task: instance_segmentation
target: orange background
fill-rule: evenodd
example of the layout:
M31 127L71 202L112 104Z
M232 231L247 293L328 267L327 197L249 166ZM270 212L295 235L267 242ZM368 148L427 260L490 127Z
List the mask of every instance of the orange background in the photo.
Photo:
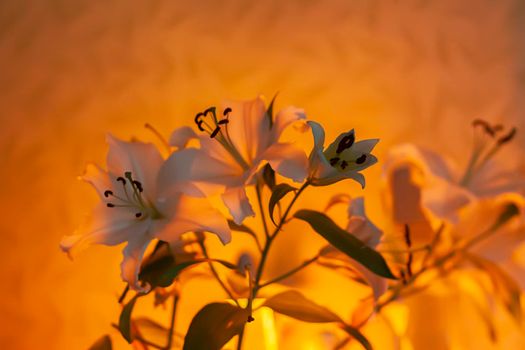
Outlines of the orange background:
M355 126L359 138L378 137L382 140L376 152L380 159L393 144L409 141L426 145L464 161L470 151L470 120L476 117L513 124L525 131L525 2L520 0L418 1L210 1L37 1L3 0L0 4L0 229L0 275L3 285L0 291L0 348L5 349L85 349L99 336L110 331L110 323L117 320L119 308L115 298L124 286L119 277L120 248L95 247L82 253L72 264L57 246L62 236L71 233L97 200L89 187L76 180L88 160L103 163L106 149L104 134L109 131L120 137L151 137L142 127L147 121L167 135L173 128L190 123L195 113L223 98L250 98L260 93L270 97L279 90L279 106L290 104L304 107L310 117L324 123L329 139ZM465 331L446 331L450 315L428 316L433 310L418 307L418 301L439 311L440 300L415 301L409 333L417 349L476 348L483 342L483 330L467 322ZM297 278L318 301L348 316L351 306L335 307L353 296L334 276L317 273ZM312 253L321 242L299 225L278 244L287 255L277 253L268 273L280 266L293 266ZM195 298L182 304L178 330L183 333L194 311L214 296L193 285ZM340 192L361 193L357 186L346 182L328 191L306 194L303 206L321 208L332 193ZM372 196L369 208L372 218L379 218L380 166L367 171L368 186L364 193ZM515 348L525 344L519 330L504 327L509 343L498 348ZM521 132L512 147L523 151L525 138ZM316 348L297 339L296 349ZM524 161L515 157L508 150L509 161ZM454 343L447 338L456 336L464 339ZM293 255L289 248L291 244L298 247Z

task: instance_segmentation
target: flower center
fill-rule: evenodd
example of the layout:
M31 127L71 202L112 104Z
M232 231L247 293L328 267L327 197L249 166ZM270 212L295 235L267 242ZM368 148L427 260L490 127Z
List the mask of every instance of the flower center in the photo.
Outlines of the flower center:
M222 119L217 119L216 107L211 107L202 112L198 113L195 117L194 120L199 130L210 135L210 137L218 141L228 152L242 168L246 170L250 168L248 162L246 162L237 149L231 139L228 131L229 117L232 110L231 108L225 108L222 114Z
M460 185L465 186L472 180L472 176L484 166L489 160L493 158L498 151L505 145L509 143L514 138L517 131L515 127L512 127L508 132L504 133L504 126L500 124L492 125L485 121L480 119L475 119L472 124L475 132L474 141L474 146L473 151L465 172L460 182Z
M346 150L351 149L355 142L355 133L352 129L348 134L341 138L339 142L335 151L335 156L330 157L330 152L325 152L325 155L329 160L331 166L339 170L343 171L353 164L357 165L361 165L365 162L367 158L367 154L362 154L357 157L343 157L342 153ZM351 152L345 152L351 155Z
M144 219L148 217L155 219L161 218L162 216L158 210L148 201L142 195L144 190L142 183L134 179L131 172L125 172L123 177L119 176L116 180L122 184L123 190L123 194L118 195L109 189L104 192L104 197L109 199L106 203L108 208L129 208L129 210L134 212L135 217L138 219Z

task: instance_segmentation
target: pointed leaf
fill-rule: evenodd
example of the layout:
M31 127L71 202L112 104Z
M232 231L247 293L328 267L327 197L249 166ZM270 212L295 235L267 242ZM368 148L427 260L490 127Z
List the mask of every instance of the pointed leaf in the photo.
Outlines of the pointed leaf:
M118 328L124 338L128 343L132 343L131 319L131 315L136 302L139 297L138 293L125 305L120 314Z
M264 166L262 174L263 180L270 190L273 190L276 185L276 177L275 172L272 168L269 163Z
M227 303L212 303L207 305L199 311L193 319L186 334L184 343L183 350L199 350L203 349L210 350L219 350L232 338L241 332L250 315L249 311Z
M328 309L315 303L307 298L297 291L289 290L276 295L268 299L263 305L272 309L276 312L305 322L316 323L343 322L340 317Z
M276 93L272 99L270 103L266 112L266 115L269 120L269 123L271 129L273 126L274 121L273 114L274 104L278 93Z
M109 335L104 335L104 336L97 340L88 350L112 350L112 343L111 339Z
M287 184L283 183L278 185L273 189L273 190L269 203L269 215L272 221L275 225L277 225L274 220L273 215L273 214L275 207L280 200L287 194L292 191L298 190L296 188Z
M495 263L481 257L470 254L466 256L474 265L486 273L490 279L493 287L496 299L497 297L505 307L511 316L519 323L521 322L522 318L521 291L518 283L499 266Z
M243 232L248 234L252 236L255 236L255 232L250 228L247 226L243 224L238 224L236 223L232 220L228 220L228 225L230 229L234 231Z
M336 225L329 217L322 213L311 210L300 210L295 215L295 217L306 222L319 234L335 247L350 257L358 262L371 271L380 276L391 279L396 279L381 254L367 246L366 244L345 230Z

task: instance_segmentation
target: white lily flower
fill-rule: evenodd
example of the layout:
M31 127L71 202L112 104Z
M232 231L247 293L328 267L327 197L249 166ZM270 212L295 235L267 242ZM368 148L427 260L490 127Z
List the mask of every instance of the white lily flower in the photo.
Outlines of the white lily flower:
M191 139L199 139L200 148L188 148L175 153L166 162L165 173L160 176L167 181L179 183L177 189L193 196L203 196L221 193L224 203L228 208L235 222L239 224L248 216L253 216L254 212L246 194L246 186L253 184L258 170L267 163L279 174L298 182L302 182L306 176L307 158L303 151L291 143L284 143L279 141L282 132L294 122L306 118L303 111L294 107L287 107L276 114L275 119L271 124L264 101L259 97L253 100L237 102L231 101L224 101L219 108L212 107L194 117L196 124L205 134L197 135L190 127L183 127L174 131L170 138L170 144L180 149L185 147Z
M514 128L510 133L499 138L494 134L490 140L493 144L493 148L487 147L491 144L484 139L481 143L478 139L471 160L466 171L460 171L456 165L440 155L431 151L423 149L412 144L405 144L395 147L389 152L385 161L385 173L392 179L396 178L395 174L409 169L414 170L411 181L420 189L420 204L437 218L456 223L458 222L458 211L479 199L492 197L500 194L513 192L524 193L525 189L525 177L517 172L505 170L491 158L500 147L511 139L514 134ZM401 203L409 198L394 198L400 202L398 206L406 211L409 206ZM482 126L493 132L491 127L484 122L478 121ZM402 186L394 181L393 186ZM485 133L487 129L483 129Z
M230 231L225 218L204 199L193 198L171 191L169 182L160 183L157 178L164 164L164 160L153 144L137 142L125 142L108 135L109 151L107 157L107 172L94 165L88 165L82 179L91 184L97 191L101 199L93 213L93 222L87 232L64 237L61 243L61 248L70 255L80 248L91 244L116 245L127 242L123 252L124 258L121 265L121 277L135 290L145 292L149 290L149 286L141 284L138 280L138 275L145 250L154 238L176 245L180 242L181 235L187 232L211 232L216 234L224 244L230 242Z
M363 242L372 249L376 249L384 233L367 217L365 210L363 197L352 198L344 194L334 196L326 207L325 211L334 205L339 203L343 203L347 205L348 222L346 228L347 231ZM376 300L387 291L387 280L375 274L353 259L347 256L332 246L324 247L324 253L329 252L329 256L333 256L340 260L348 261L352 267L366 282L372 288L374 299Z
M355 132L354 130L341 134L330 145L326 150L324 149L325 137L325 131L319 123L312 121L308 121L308 124L311 128L314 139L314 146L309 158L309 182L315 186L322 186L329 185L347 178L352 179L361 184L363 189L365 186L365 177L359 172L378 162L377 158L370 153L379 141L378 139L369 139L355 142Z

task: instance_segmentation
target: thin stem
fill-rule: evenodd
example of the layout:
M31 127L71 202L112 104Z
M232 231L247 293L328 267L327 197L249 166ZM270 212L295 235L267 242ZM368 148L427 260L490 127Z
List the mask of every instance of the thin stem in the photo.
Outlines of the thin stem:
M208 264L212 273L218 282L229 297L231 299L240 307L240 305L238 301L233 295L233 294L221 279L219 275L211 261L209 261ZM204 244L205 243L201 241L199 244L206 259L210 259L206 248Z
M305 261L301 264L298 266L279 276L271 280L264 283L259 286L259 290L267 286L285 279L296 273L309 265L315 262L319 258L319 254Z
M262 200L261 187L259 181L256 186L256 190L257 198L259 209L261 216L262 221L265 235L268 240L269 237L269 231L264 209L262 202Z
M245 327L243 326L239 334L238 339L237 346L237 350L241 350L242 348L242 343L244 335Z
M129 283L125 288L118 300L118 303L121 304L122 304L126 296L129 291L130 287L129 288Z
M266 242L261 256L261 260L257 269L255 280L255 284L253 294L253 298L255 298L260 288L260 282L264 268L268 255L271 245L274 240L284 224L293 206L301 194L308 186L310 182L306 181L296 193L286 209L273 233L269 236Z
M165 349L167 350L171 349L173 340L173 336L175 328L175 322L177 306L179 300L179 296L175 295L174 297L172 310L170 323L170 327L169 329L167 343Z
M435 234L429 246L429 248L423 259L422 268L423 269L424 269L426 264L431 256L434 250L441 239L442 234L446 226L445 222L442 222Z

